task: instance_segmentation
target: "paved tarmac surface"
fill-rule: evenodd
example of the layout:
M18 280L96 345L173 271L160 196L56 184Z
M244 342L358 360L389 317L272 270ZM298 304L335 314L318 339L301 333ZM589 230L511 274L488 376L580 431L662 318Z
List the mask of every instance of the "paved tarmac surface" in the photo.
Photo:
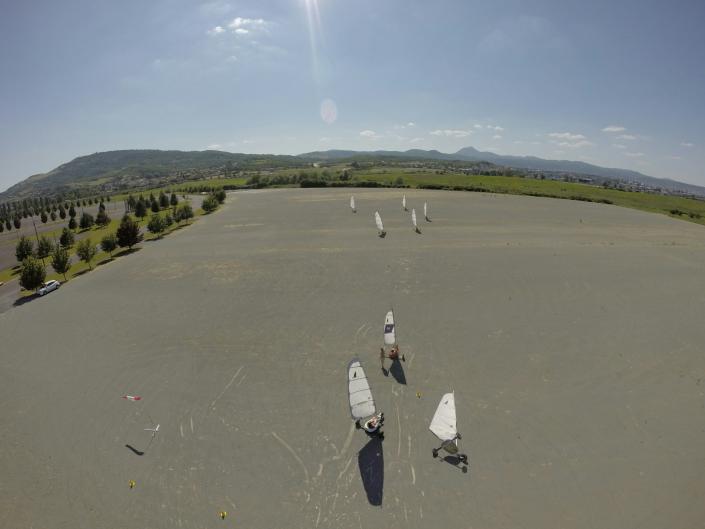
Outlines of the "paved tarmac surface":
M705 324L705 229L694 224L611 206L548 199L464 193L407 191L410 207L429 201L432 220L415 235L396 190L355 190L358 214L349 212L349 190L290 190L232 193L223 209L176 233L65 285L58 291L0 315L0 527L83 528L470 528L695 528L705 521ZM354 355L364 362L378 405L386 414L384 443L370 441L351 425L346 394L346 365ZM427 427L442 393L455 389L462 449L470 456L469 472L430 455L437 442ZM404 363L385 378L378 359L384 313L393 306ZM378 239L372 218L378 208L389 235ZM125 393L144 397L139 403L120 399ZM150 445L152 420L162 426Z

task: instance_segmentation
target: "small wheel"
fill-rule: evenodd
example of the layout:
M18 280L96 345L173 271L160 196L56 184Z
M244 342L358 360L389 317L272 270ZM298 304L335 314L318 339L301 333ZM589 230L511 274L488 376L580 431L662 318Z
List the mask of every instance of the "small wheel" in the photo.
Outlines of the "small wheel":
M433 458L437 458L438 456L438 451L437 449L433 449L432 452Z

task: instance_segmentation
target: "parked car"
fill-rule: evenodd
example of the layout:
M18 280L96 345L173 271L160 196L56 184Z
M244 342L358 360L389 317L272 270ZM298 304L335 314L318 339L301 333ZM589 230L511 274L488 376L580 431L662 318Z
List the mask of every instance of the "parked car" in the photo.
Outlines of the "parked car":
M51 280L45 283L44 283L42 287L38 290L39 295L42 296L54 290L59 289L60 285L59 281L53 280Z

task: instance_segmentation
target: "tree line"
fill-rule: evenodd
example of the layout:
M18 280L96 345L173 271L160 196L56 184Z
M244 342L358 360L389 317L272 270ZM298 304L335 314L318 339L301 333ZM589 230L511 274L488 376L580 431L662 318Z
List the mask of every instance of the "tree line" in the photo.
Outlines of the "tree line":
M131 249L145 238L138 223L129 213L123 216L115 232L104 235L97 246L89 236L75 243L75 208L74 213L70 218L74 223L73 229L70 224L62 229L58 242L52 240L45 236L37 237L36 247L30 238L22 235L15 248L16 257L20 265L20 285L27 290L37 290L46 280L46 260L48 260L54 271L66 279L71 266L71 249L75 247L75 255L92 270L93 262L99 251L98 247L113 259L113 252L119 248ZM172 208L167 210L164 215L159 214L159 210L153 214L147 226L148 230L159 238L172 224L187 221L195 216L192 207L186 202L179 204L177 199ZM91 228L94 223L104 227L111 222L106 214L107 222L100 216L104 209L99 211L96 219L85 213L81 218L81 228ZM100 224L97 218L101 218Z

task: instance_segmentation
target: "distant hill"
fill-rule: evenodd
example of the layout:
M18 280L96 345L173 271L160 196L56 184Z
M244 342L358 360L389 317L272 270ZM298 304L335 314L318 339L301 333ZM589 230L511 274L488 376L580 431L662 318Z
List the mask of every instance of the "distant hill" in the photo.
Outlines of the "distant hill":
M349 151L333 150L305 153L298 156L311 160L323 160L330 161L334 160L351 159L359 157L394 157L414 159L444 160L449 161L488 162L497 165L521 170L540 171L591 176L603 179L619 180L626 182L637 182L655 188L661 188L705 197L705 187L693 185L673 180L653 177L634 171L616 168L606 168L579 161L543 159L531 156L511 156L479 151L472 147L465 147L454 153L442 153L436 150L427 151L418 149L403 151Z
M103 152L79 157L48 172L31 176L0 194L0 202L35 196L77 192L84 194L110 193L130 189L152 187L234 173L244 170L265 170L286 167L304 167L313 163L361 160L372 161L397 160L439 162L453 162L461 167L465 161L476 170L496 170L506 166L517 170L592 176L595 183L608 179L640 183L647 186L696 195L705 196L705 188L671 180L651 177L634 171L601 167L583 162L564 160L549 160L528 156L508 156L479 151L470 146L453 153L443 153L436 150L374 151L332 150L306 153L296 156L247 154L208 150L201 151L124 150Z
M222 171L223 167L230 167L234 171L244 169L287 167L307 164L302 159L291 156L262 155L233 153L209 150L204 151L119 150L98 153L79 157L46 173L34 175L12 186L0 194L0 201L63 192L79 189L95 188L96 192L107 191L116 191L155 184L167 179L172 179L207 176L209 172Z

